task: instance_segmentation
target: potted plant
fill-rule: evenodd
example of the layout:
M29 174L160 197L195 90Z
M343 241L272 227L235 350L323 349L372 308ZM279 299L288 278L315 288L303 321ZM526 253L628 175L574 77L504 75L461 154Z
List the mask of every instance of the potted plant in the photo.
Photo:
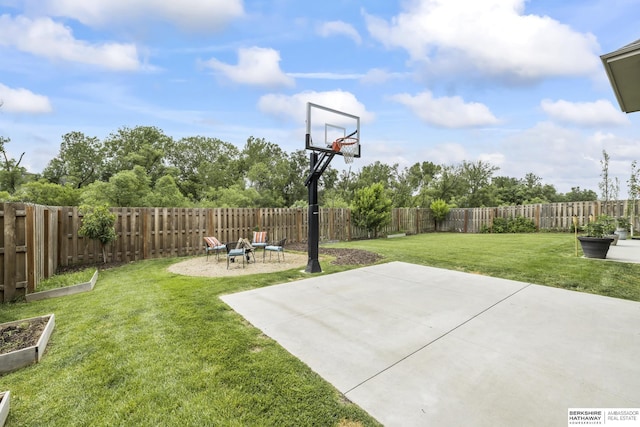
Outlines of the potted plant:
M616 221L617 226L615 232L619 237L619 239L624 240L626 240L630 231L630 227L631 225L630 221L628 217L619 217Z
M589 222L583 226L584 236L578 236L585 258L594 258L605 259L610 246L614 240L613 233L615 229L614 221L608 215L601 215L595 219L591 218Z

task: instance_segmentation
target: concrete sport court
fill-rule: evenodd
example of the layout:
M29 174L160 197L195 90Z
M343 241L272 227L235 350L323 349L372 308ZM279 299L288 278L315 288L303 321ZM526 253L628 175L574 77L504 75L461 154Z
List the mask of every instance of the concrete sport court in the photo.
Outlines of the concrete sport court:
M222 297L232 308L331 383L349 399L387 426L568 426L568 408L640 408L640 303L478 275L397 262L392 262L239 293Z

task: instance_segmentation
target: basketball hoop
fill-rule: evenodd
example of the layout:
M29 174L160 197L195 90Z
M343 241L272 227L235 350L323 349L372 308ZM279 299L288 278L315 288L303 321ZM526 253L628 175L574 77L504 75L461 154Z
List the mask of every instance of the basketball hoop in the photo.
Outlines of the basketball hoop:
M352 163L355 156L358 152L358 143L359 139L354 137L343 137L335 140L332 145L332 149L336 152L339 152L343 155L345 163L348 164Z

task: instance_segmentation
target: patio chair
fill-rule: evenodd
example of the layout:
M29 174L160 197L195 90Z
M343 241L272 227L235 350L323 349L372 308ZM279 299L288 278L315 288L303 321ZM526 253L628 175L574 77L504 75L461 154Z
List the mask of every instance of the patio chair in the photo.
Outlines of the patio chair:
M207 261L210 252L213 251L216 253L217 259L219 262L219 254L221 250L226 250L226 245L222 244L216 237L204 237L205 244L204 248L207 256Z
M235 262L236 258L240 257L242 260L243 269L245 266L245 257L247 256L245 247L237 248L237 242L232 242L225 245L227 253L227 269L229 269L230 262Z
M287 239L285 238L273 244L269 244L264 247L263 256L263 263L265 260L265 255L268 250L270 253L270 261L273 252L276 252L278 257L278 262L280 262L280 253L282 253L282 258L284 261L284 247Z
M255 248L260 248L264 249L267 245L267 232L265 231L261 231L259 232L253 232L253 237L251 243L251 245Z

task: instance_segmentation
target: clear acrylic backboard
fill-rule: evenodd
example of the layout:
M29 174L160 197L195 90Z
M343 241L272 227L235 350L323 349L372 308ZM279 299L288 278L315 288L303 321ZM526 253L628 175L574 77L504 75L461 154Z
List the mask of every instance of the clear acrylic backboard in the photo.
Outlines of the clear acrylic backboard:
M361 158L360 143L360 117L341 111L308 102L306 114L306 131L305 148L309 150L314 150L320 152L335 152L336 154L343 155L340 151L335 151L335 146L334 142L343 138L357 138L354 157Z

